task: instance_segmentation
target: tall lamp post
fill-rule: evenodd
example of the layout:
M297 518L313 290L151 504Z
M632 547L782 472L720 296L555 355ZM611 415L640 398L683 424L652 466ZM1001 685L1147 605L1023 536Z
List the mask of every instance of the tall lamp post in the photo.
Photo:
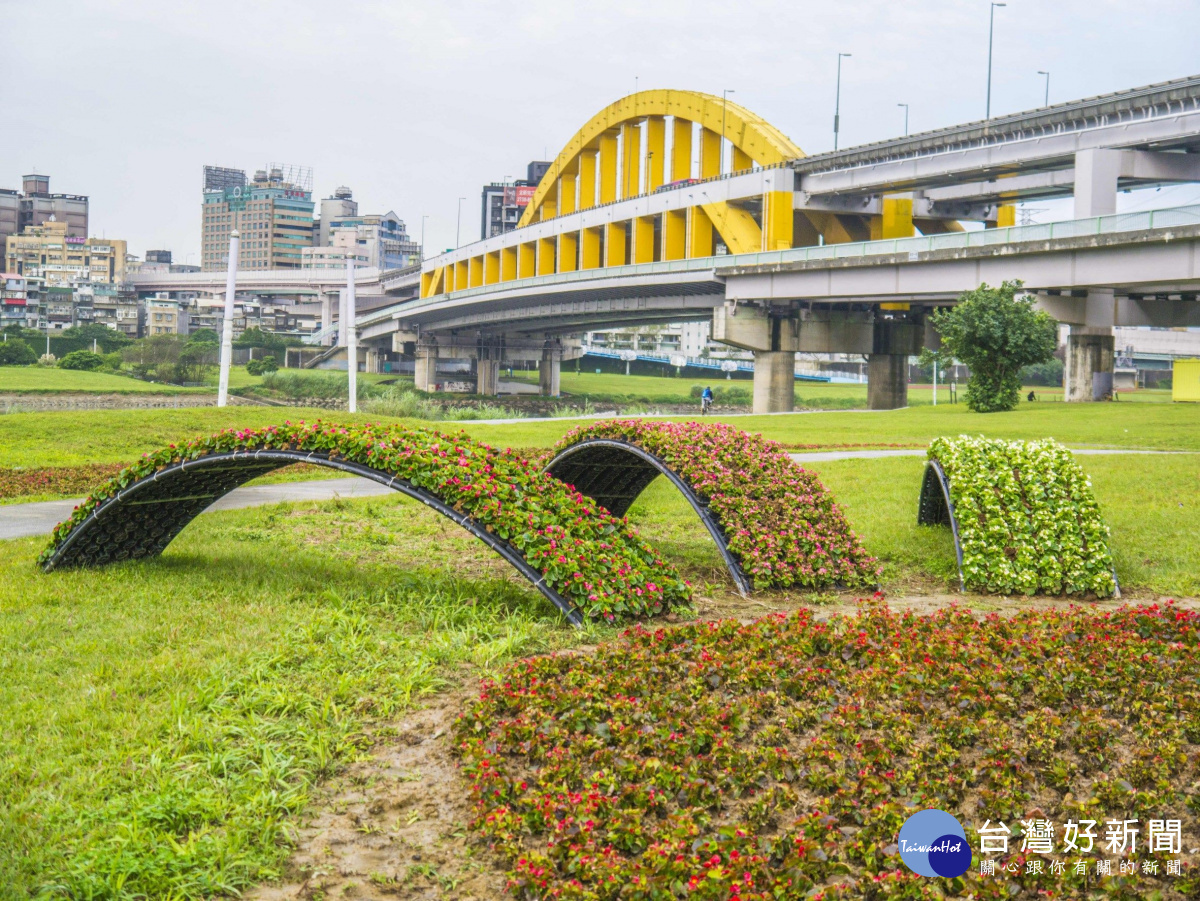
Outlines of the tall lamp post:
M230 234L225 301L222 331L218 395L217 407L227 407L229 379L232 351L232 337L236 283L236 276L239 247L239 232L235 229Z
M898 103L897 107L903 107L905 111L904 118L904 135L908 137L909 131L909 103Z
M346 301L347 319L346 323L348 375L348 413L357 413L357 348L355 271L357 260L357 251L355 246L346 261L347 297Z
M1007 4L1003 2L991 2L990 6L989 21L989 39L988 60L987 83L987 95L985 119L990 119L991 85L992 75L993 42L994 30L994 12L996 7L1005 7Z
M724 165L726 130L727 94L737 92L733 89L724 89L722 98L723 102L722 117L722 131L721 138L722 140L720 158L721 156L721 164L720 168L723 173ZM732 160L730 167L732 170Z
M842 58L852 56L852 54L839 52L837 56L837 75L835 101L834 132L834 150L838 150L838 143L840 123L840 74Z
M1044 106L1049 106L1049 92L1050 72L1048 71L1038 70L1038 74L1045 76L1045 87Z
M423 213L421 221L421 256L422 264L426 257L425 250L425 223L429 215Z
M461 204L467 198L463 197L458 197L458 211L456 227L456 248L461 247Z

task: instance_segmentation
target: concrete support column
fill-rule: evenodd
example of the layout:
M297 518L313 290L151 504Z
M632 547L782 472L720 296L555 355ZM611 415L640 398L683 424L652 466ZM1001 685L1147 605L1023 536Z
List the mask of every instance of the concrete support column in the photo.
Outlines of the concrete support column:
M754 413L790 412L794 410L794 381L795 351L754 351L753 408Z
M868 382L868 408L872 410L884 410L899 409L907 406L907 376L908 356L900 354L873 353L868 356L867 376Z
M1102 400L1111 395L1113 384L1114 346L1115 341L1112 327L1081 326L1071 325L1067 341L1064 380L1064 399L1068 402L1088 402Z
M347 293L345 289L338 289L339 305L339 310L337 340L337 347L346 347L348 342L346 324L348 320L347 305Z
M333 324L333 295L329 292L323 292L321 295L321 327L322 331L331 329ZM331 346L333 340L332 335L327 335L322 342L324 346Z
M415 373L414 385L417 390L428 392L434 392L437 381L437 368L438 350L436 342L427 341L418 343L415 355Z
M495 396L498 390L499 370L499 359L481 358L476 361L476 395Z
M377 350L369 347L366 351L366 373L377 373L381 372L381 353Z
M562 350L557 342L547 342L542 352L539 370L539 378L540 392L542 396L556 397L560 396L560 381Z
M1122 163L1122 151L1110 149L1092 149L1076 152L1075 157L1074 218L1087 218L1115 213L1118 185Z

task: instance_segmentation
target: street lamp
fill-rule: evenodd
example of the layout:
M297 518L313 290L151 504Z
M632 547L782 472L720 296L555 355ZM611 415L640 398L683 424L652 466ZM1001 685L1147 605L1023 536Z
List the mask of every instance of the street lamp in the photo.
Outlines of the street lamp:
M461 247L461 203L467 198L463 197L458 197L458 215L456 229L456 248Z
M993 41L994 29L994 10L998 7L1004 7L1008 4L1001 2L993 2L990 4L989 23L989 40L988 61L987 84L987 95L985 119L990 119L991 84L992 72Z
M837 83L835 99L834 136L834 150L838 150L838 144L840 117L840 74L842 58L852 56L852 54L839 52L837 56Z
M424 261L425 257L425 223L429 215L423 213L421 221L421 260Z
M904 129L904 134L907 138L909 131L909 104L905 103L898 103L896 106L905 108Z
M721 138L722 141L720 154L721 164L719 168L723 171L725 150L724 145L726 137L726 122L727 94L737 92L733 89L723 89L722 131Z
M1044 106L1049 106L1049 90L1050 72L1048 71L1038 70L1038 74L1045 76L1045 91Z

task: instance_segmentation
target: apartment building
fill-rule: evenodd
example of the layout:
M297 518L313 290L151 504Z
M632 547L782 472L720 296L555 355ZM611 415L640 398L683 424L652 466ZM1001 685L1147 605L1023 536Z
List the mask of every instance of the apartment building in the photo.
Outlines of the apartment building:
M302 265L302 250L313 245L314 219L310 168L273 166L267 170L258 170L249 182L241 170L206 166L202 210L202 246L201 267L203 271L221 271L227 268L231 232L236 230L240 233L238 269L299 269Z
M5 243L5 270L20 275L43 278L47 286L62 285L78 282L117 284L123 279L126 267L127 243L123 240L79 237L71 234L69 223L51 220L39 225L26 226L21 234L9 236Z
M89 198L82 195L51 193L49 189L50 179L48 175L31 174L22 177L22 190L0 189L0 247L9 236L20 234L23 230L31 226L40 226L51 221L66 223L68 236L86 239L88 232Z

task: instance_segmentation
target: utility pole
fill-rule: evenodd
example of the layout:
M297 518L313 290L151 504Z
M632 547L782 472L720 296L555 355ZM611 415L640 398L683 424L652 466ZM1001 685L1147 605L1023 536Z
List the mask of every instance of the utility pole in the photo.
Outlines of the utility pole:
M1044 106L1049 107L1049 92L1050 72L1048 71L1038 70L1038 74L1045 76L1045 87Z
M838 144L840 121L840 74L842 58L852 56L852 54L839 52L837 56L837 75L835 101L834 132L834 150L838 150Z
M227 271L227 276L225 302L222 331L219 381L217 407L226 407L228 402L228 389L232 351L232 338L239 243L239 233L236 229L231 232Z
M357 252L355 247L347 261L347 299L346 303L347 313L347 332L348 388L349 393L348 402L348 413L357 413L357 348L355 273Z
M985 119L990 119L991 85L992 75L993 42L994 30L994 12L996 7L1005 7L1007 4L1003 2L992 2L990 5L989 26L988 69L987 74L987 95Z
M909 103L898 103L897 107L903 107L905 111L904 126L904 135L907 137L909 133Z

